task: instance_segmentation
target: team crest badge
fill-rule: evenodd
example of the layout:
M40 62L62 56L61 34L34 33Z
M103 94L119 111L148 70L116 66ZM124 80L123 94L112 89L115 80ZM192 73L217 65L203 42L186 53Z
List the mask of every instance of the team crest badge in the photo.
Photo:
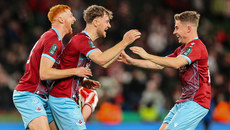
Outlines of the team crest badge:
M91 48L95 48L96 47L92 41L88 41L89 44Z
M49 54L54 55L56 52L58 48L58 45L54 44L53 44L49 51Z
M186 48L186 49L183 54L184 55L186 56L190 54L192 50L192 49L193 48L190 47Z

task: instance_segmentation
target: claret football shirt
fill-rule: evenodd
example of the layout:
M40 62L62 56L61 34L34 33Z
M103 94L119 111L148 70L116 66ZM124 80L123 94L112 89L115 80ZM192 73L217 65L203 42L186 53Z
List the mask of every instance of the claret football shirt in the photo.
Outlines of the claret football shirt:
M208 62L208 53L206 47L202 42L200 39L196 38L187 44L184 44L177 48L172 54L168 55L168 57L174 57L181 56L187 59L189 64L180 68L179 69L179 73L180 79L182 86L182 93L180 97L176 102L178 103L180 102L184 102L190 100L195 101L202 106L206 108L210 109L211 92L210 79L209 69Z
M47 81L43 81L41 80L39 75L40 61L42 56L46 57L53 61L54 62L58 62L58 59L62 51L63 47L62 41L60 36L57 30L53 27L51 29L44 33L36 43L32 49L29 56L26 64L26 68L25 72L23 76L16 87L15 90L20 91L28 91L34 93L47 95L48 93L48 88Z
M80 33L79 33L73 37L69 43L65 46L65 49L64 49L60 59L60 68L63 69L73 68L84 67L89 67L90 65L91 60L89 58L89 54L94 51L97 50L98 50L92 41L90 37L87 32L83 31ZM83 79L83 78L78 77L76 76L72 76L72 77L61 79L56 81L54 86L50 93L52 96L57 97L61 97L76 98L76 95L78 91L78 87L81 83Z

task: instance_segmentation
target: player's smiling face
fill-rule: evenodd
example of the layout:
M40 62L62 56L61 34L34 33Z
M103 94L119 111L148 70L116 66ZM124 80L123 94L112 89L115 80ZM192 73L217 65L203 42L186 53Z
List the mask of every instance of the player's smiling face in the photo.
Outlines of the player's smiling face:
M177 39L178 38L179 43L183 43L181 44L186 43L186 40L187 36L186 38L187 32L187 26L183 24L182 24L180 20L175 20L175 23L174 30L173 34L176 35Z
M65 25L65 26L68 31L68 33L72 34L72 27L71 26L76 20L73 16L73 15L70 10L66 10L65 13L64 17Z
M103 15L105 16L97 18L97 34L100 38L101 37L105 38L106 36L106 31L110 28L111 28L109 16L106 14Z

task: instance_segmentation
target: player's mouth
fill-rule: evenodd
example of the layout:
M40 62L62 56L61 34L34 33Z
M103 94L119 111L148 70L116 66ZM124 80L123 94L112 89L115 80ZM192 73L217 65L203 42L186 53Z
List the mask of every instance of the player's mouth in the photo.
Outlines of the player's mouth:
M105 35L106 35L108 28L104 30Z
M107 32L108 28L104 30L105 34Z
M178 41L181 37L178 35L175 36L178 38Z

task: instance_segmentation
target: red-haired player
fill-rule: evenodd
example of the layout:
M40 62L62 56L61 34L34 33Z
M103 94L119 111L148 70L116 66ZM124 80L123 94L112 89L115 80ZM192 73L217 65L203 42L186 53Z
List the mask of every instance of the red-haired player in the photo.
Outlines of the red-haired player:
M68 77L72 76L85 77L91 76L91 70L87 68L82 67L78 68L73 68L65 69L61 70L53 68L54 63L59 61L59 56L63 49L62 38L67 34L72 33L71 25L77 20L72 15L70 7L65 5L56 5L51 8L48 14L48 17L52 25L52 28L43 34L33 47L27 60L25 73L16 87L13 94L13 101L16 107L22 116L23 121L24 123L25 129L42 130L57 129L52 116L48 102L48 87L47 80L54 80Z

